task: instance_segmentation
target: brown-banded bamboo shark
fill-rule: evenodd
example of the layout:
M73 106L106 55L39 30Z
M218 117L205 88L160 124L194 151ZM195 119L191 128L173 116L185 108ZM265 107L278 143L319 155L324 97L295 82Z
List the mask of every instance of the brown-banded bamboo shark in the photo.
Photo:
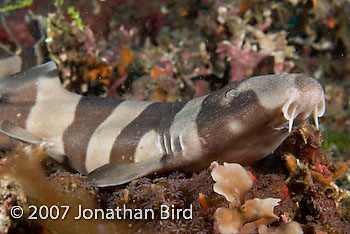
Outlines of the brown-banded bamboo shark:
M12 76L0 81L0 117L1 121L0 130L4 133L0 138L0 146L10 147L7 136L29 142L47 141L48 151L55 155L65 155L70 166L79 172L85 173L94 184L101 187L118 185L152 173L176 170L195 171L207 168L213 160L246 164L260 159L273 151L291 132L295 128L300 126L312 115L318 129L318 118L325 113L325 101L323 88L317 80L303 74L271 75L259 76L232 82L221 89L207 95L184 102L164 103L114 99L98 97L87 97L72 93L64 89L57 74L56 66L52 61L32 69Z

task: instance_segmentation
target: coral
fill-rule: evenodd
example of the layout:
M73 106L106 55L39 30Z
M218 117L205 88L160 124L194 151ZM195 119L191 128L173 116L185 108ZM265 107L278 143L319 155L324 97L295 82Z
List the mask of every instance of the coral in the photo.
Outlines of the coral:
M252 75L254 69L260 61L269 55L263 51L254 51L251 46L249 42L246 43L242 46L240 42L233 44L228 41L224 41L218 45L216 52L219 56L219 59L225 59L229 60L230 68L230 77L231 75L230 81L239 80Z
M212 188L213 182L209 172L206 170L187 178L184 174L177 172L172 173L166 177L162 177L153 179L143 178L134 181L125 187L121 187L117 188L112 191L100 191L99 196L104 209L120 207L122 208L124 204L132 210L139 209L143 210L149 208L155 211L155 220L140 220L136 221L130 220L130 224L136 229L141 228L149 227L153 230L169 233L210 233L213 229L213 216L217 206L224 206L224 199L220 196L213 192ZM168 205L172 210L187 209L192 206L192 219L188 220L183 218L167 219L160 219L160 205ZM207 204L203 208L203 203Z
M67 89L85 94L89 92L95 92L97 93L106 91L112 80L110 80L113 74L113 68L109 63L98 56L99 52L95 43L94 33L88 27L83 25L80 17L77 11L70 7L67 12L72 15L73 21L69 22L65 19L62 6L58 4L58 12L48 15L47 32L48 37L46 40L51 59L55 61L62 72L63 84ZM75 67L71 67L73 63Z
M215 220L215 227L219 233L225 234L226 233L237 233L244 232L243 230L253 222L257 221L256 226L258 226L258 221L269 224L279 219L273 212L274 207L277 206L280 200L272 198L262 199L255 198L251 200L246 201L242 206L234 208L230 208L220 207L216 210L214 214ZM242 226L245 225L245 227Z
M245 193L252 187L253 181L248 173L241 165L237 164L224 163L224 166L219 165L211 166L212 170L211 175L213 179L216 183L214 184L213 189L218 194L225 196L226 200L232 203L239 205L242 203Z
M240 209L246 222L251 222L259 219L264 217L265 218L269 218L276 219L277 221L278 217L274 214L273 210L275 206L279 205L280 199L273 198L269 198L265 199L253 198L255 199L247 200L240 208Z
M0 201L0 233L8 233L9 230L11 226L15 226L18 221L19 220L12 219L10 215L11 208L14 206L18 206L25 207L27 206L27 200L22 188L20 184L19 184L8 176L3 176L0 180L0 190L1 194Z
M283 146L278 149L284 152L278 153L283 155L284 159L286 160L294 155L298 155L302 162L307 162L306 167L301 169L308 170L307 174L310 174L313 179L325 185L329 185L331 182L336 180L344 176L347 167L344 162L335 162L330 155L321 151L321 145L322 139L321 135L319 131L314 131L312 126L308 125L300 129L299 129L297 133L290 137L287 141L295 143ZM296 167L302 167L300 164Z
M244 223L244 219L237 209L233 209L221 207L216 210L215 214L216 224L218 229L217 231L223 234L234 233L238 233Z
M93 199L96 198L97 190L96 188L91 185L88 181L86 176L82 176L81 174L74 174L67 172L57 172L52 174L47 178L50 184L51 183L54 188L55 186L58 193L63 193L71 196L75 196L78 198L82 198L89 197Z
M277 150L278 154L283 155L283 160L293 157L295 161L294 170L290 170L289 164L285 164L290 174L286 182L287 186L295 193L291 198L298 206L298 210L292 207L295 211L291 214L290 209L283 211L296 221L309 220L303 225L303 229L308 233L311 231L324 231L338 233L344 233L350 227L348 222L341 216L340 211L337 207L342 206L342 202L348 199L350 192L337 186L334 181L344 176L347 167L345 162L334 162L334 159L326 152L321 151L321 146L322 138L318 131L315 131L311 126L307 125L299 130L289 137L285 143Z
M183 232L193 233L213 231L214 217L223 216L222 222L228 222L227 230L234 228L243 232L265 232L278 233L292 231L297 233L301 230L299 224L290 223L294 220L303 224L303 228L306 233L314 231L331 230L342 232L347 229L347 224L340 214L337 204L341 207L347 196L347 191L335 186L332 182L328 185L319 182L311 175L312 171L319 173L321 177L330 176L335 179L343 175L346 164L334 161L326 154L319 152L321 145L321 136L309 126L295 132L277 152L282 158L272 159L268 157L250 166L248 172L240 166L232 167L244 172L239 182L246 181L248 185L252 182L251 189L242 196L242 203L235 207L225 202L224 197L217 194L211 189L214 183L208 171L201 172L190 177L178 172L173 173L167 176L153 179L143 178L136 180L125 186L120 186L112 190L102 190L97 194L103 209L107 209L125 206L133 210L138 209L143 210L149 208L155 210L155 220L131 220L127 218L126 223L131 226L127 230L131 232L138 230L149 231L153 230L172 233ZM159 220L160 205L168 205L175 210L189 208L192 204L193 214L193 220L179 219ZM64 191L74 191L75 186L69 186L72 180L84 181L84 177L76 175L72 177L67 173L51 175L60 184L64 184ZM287 168L283 171L283 166L288 158L292 158L293 171ZM218 174L221 167L214 163L210 166L213 172ZM87 193L79 189L84 196L94 196L90 186ZM264 226L276 220L277 213L281 220L271 224L268 229ZM260 212L261 204L268 204L265 212ZM230 175L229 170L220 170L225 175ZM68 178L64 183L60 183L60 177ZM265 215L270 218L257 219ZM257 220L248 223L244 220ZM279 206L274 206L279 199ZM224 176L234 179L234 176ZM272 207L276 213L272 213ZM228 193L233 190L229 188ZM346 213L342 211L345 218Z
M42 232L59 233L63 232L68 233L97 233L102 231L109 232L121 231L128 227L122 222L116 224L102 220L95 220L75 219L79 213L79 204L82 208L97 209L96 196L93 194L95 190L86 180L86 178L79 175L74 176L67 173L58 173L53 175L48 178L42 165L46 156L43 147L32 146L23 148L23 146L4 156L8 159L0 168L1 185L0 189L1 197L0 204L3 209L1 214L6 215L2 221L1 226L5 234L8 227L15 233L35 233ZM57 206L59 210L59 214L62 218L65 209L64 206L70 207L64 218L54 219L41 219L40 217L35 220L28 219L29 215L39 216L39 210L41 206L53 207ZM24 211L24 216L20 219L13 219L9 217L9 211L13 205L18 205L22 207ZM34 212L30 206L37 206L37 213Z
M258 232L260 234L303 234L303 231L299 223L295 222L290 222L286 224L282 224L279 228L278 226L275 230L269 230L266 225L260 225Z
M273 197L281 199L280 205L275 209L281 214L287 214L289 219L293 220L295 216L295 212L298 206L293 202L290 190L286 184L286 179L285 175L276 173L268 173L266 174L257 175L256 181L246 195L246 199L259 198L266 198ZM262 172L258 170L257 174Z
M274 208L278 205L281 200L276 198L268 198L262 199L256 198L248 200L241 206L245 193L252 188L252 180L249 173L244 168L238 164L230 163L226 163L222 166L219 166L216 162L211 164L212 171L211 175L216 182L213 187L214 187L214 191L224 196L230 203L230 208L220 207L216 210L214 215L215 221L215 228L218 233L246 233L249 229L251 233L262 224L271 224L280 218L274 214ZM225 182L225 189L215 189L216 185L220 185ZM240 198L239 202L236 201L238 196ZM234 194L235 199L230 198ZM301 229L300 224L298 229Z

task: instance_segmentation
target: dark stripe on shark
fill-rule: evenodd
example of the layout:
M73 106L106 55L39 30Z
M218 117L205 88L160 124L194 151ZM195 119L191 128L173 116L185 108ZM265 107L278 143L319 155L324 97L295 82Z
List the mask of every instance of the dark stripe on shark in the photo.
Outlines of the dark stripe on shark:
M37 96L37 88L36 81L39 76L46 76L50 74L56 73L56 68L55 63L51 62L28 70L24 72L18 73L10 76L0 81L0 108L2 111L2 120L8 120L17 125L23 128L26 128L26 122L32 108L35 105ZM1 149L6 149L12 147L8 138L2 135L1 134L0 139Z
M28 49L23 51L20 55L20 56L22 60L22 70L26 70L27 69L35 66L41 64L37 62L37 56L36 51L34 47L32 47Z
M115 141L112 148L110 156L110 162L133 162L136 148L141 138L149 131L154 130L163 137L164 133L170 141L169 130L175 116L184 106L187 102L182 102L180 103L153 103L149 106L135 119L127 126L122 130L120 134Z
M75 169L80 172L86 173L85 162L86 152L90 139L92 135L96 129L111 113L123 100L112 99L108 98L92 97L82 97L76 108L74 120L70 126L66 130L63 135L63 142L64 146L65 154L69 156L69 164Z
M246 91L241 93L230 102L223 105L220 104L225 96L225 94L229 89L219 90L209 96L203 101L201 109L196 120L199 138L201 138L202 148L205 154L212 153L219 154L226 150L218 146L224 145L228 146L231 145L223 142L233 141L227 137L234 135L228 124L235 120L243 122L244 117L252 115L244 115L250 112L255 105L260 105L257 97L254 91ZM236 141L231 143L232 144L240 144ZM224 144L216 144L219 142ZM208 110L212 110L209 113Z
M32 47L31 48L24 51L20 55L22 62L22 70L25 70L48 61L49 55L45 41L44 42L45 38L44 37L39 41Z
M2 114L2 120L8 120L17 125L23 128L27 127L26 126L26 121L31 110L34 105L35 105L37 92L37 87L34 82L30 82L32 83L27 83L16 90L16 92L1 92L4 90L1 90L0 107ZM0 139L1 149L7 149L12 147L12 146L8 137L4 135L0 134Z
M26 128L26 122L31 110L36 103L37 95L37 84L36 84L38 77L57 77L56 65L52 62L42 65L38 66L23 72L12 75L0 81L0 108L2 111L2 120L8 120L22 128ZM0 135L0 141L1 147L4 148L11 147L7 138L7 137Z

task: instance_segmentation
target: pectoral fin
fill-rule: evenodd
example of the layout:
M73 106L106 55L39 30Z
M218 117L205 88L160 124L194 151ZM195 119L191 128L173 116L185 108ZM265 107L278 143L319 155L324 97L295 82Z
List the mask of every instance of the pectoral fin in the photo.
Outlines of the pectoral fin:
M40 144L44 142L44 141L22 128L7 120L0 120L0 132L10 137L11 138L16 139L23 142L33 144ZM65 155L60 154L49 148L47 148L47 153L50 157L59 162L63 162L65 159Z
M0 132L12 138L19 140L23 142L34 144L39 144L37 143L43 142L39 138L34 135L30 133L26 130L18 126L7 120L0 120Z
M88 177L92 184L93 184L97 187L106 187L120 185L129 182L133 180L153 173L161 170L165 167L161 161L161 157L158 157L135 163L110 163L100 167L88 174Z

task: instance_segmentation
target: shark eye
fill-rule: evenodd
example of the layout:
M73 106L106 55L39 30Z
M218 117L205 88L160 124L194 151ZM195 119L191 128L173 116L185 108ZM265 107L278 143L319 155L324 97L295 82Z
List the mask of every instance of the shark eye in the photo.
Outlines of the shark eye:
M226 98L231 100L238 96L240 92L238 89L232 89L228 91L227 91L225 95Z

